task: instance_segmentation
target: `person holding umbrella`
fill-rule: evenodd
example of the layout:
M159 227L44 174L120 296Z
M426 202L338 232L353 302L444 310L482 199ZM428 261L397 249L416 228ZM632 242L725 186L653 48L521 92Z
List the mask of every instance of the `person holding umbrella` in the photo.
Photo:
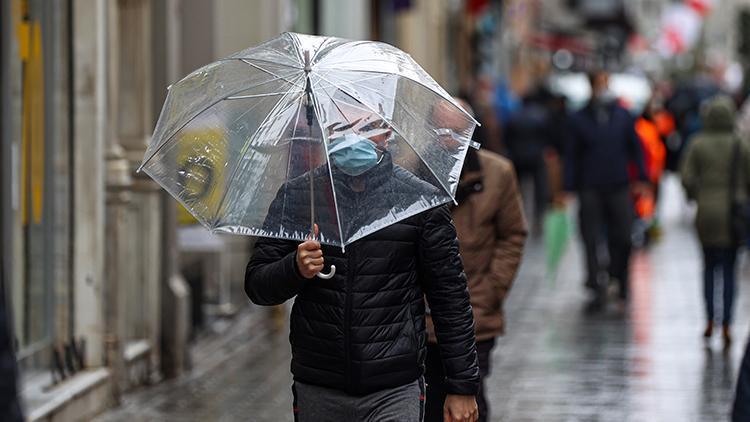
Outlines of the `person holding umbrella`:
M459 205L451 210L460 243L460 250L468 280L470 298L474 316L480 379L480 388L477 397L480 422L489 420L489 408L483 384L490 371L491 354L496 338L505 332L503 303L511 287L521 261L527 230L520 193L512 163L508 160L492 152L469 149L456 196ZM427 398L426 422L439 422L444 420L444 402L448 392L438 342L435 336L433 320L428 316L427 323L429 335L426 364ZM463 100L458 100L462 107L471 113L471 108ZM450 115L437 119L451 124Z
M476 395L479 373L474 343L473 319L454 226L447 207L439 207L419 214L352 243L343 254L339 248L324 246L314 239L299 243L275 239L259 239L246 273L245 287L250 300L259 305L276 305L295 297L291 318L292 370L295 380L293 388L295 417L300 421L423 420L425 393L422 363L425 357L425 329L423 292L429 302L446 373L444 383L446 421L477 421ZM334 125L330 150L334 174L342 173L336 186L337 196L366 207L378 207L373 201L387 201L386 192L420 187L422 183L410 173L393 164L388 148L391 131L380 120L370 122L352 118L355 123ZM280 216L283 199L292 195L308 196L306 178L288 183L271 206L269 216ZM330 280L315 279L328 262L338 269ZM321 222L334 220L323 211L317 217ZM268 226L286 223L271 217Z
M181 202L194 217L211 231L259 237L245 275L245 291L256 305L277 305L293 299L290 330L295 418L302 421L419 421L424 412L425 295L429 301L446 372L447 397L445 405L449 421L476 421L479 381L472 313L455 231L446 204L454 201L461 169L477 122L405 52L383 43L285 33L276 38L203 67L171 85L141 168ZM446 107L451 118L462 122L452 132L452 142L444 144L441 129L449 126L432 114L434 106Z

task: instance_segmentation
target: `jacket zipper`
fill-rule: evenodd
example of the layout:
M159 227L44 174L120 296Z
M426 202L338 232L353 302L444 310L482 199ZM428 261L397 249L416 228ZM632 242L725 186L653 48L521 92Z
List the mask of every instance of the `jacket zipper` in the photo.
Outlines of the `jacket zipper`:
M351 311L352 303L351 305L353 270L353 263L356 262L354 258L353 248L349 250L349 255L347 261L347 274L345 290L344 328L345 373L347 389L352 392L351 360L350 349L350 340Z

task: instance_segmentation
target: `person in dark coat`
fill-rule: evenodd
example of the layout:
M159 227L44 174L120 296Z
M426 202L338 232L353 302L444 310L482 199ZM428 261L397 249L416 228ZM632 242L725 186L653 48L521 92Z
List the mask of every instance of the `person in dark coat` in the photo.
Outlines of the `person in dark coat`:
M0 279L0 421L6 422L20 422L24 420L18 398L17 381L17 368L13 345L13 338L11 334L10 322L4 288L4 283ZM0 266L0 277L4 274Z
M549 198L548 174L545 162L545 153L552 145L555 134L550 131L553 122L549 105L554 97L544 88L539 88L536 92L524 98L521 108L512 115L506 125L503 138L508 150L508 155L513 164L519 180L522 184L524 180L529 179L533 180L533 214L529 217L538 233Z
M585 108L570 116L568 138L565 143L564 184L566 191L577 193L580 205L580 228L585 248L587 274L585 286L601 293L612 278L619 283L619 298L624 301L628 293L629 260L631 252L631 235L634 213L630 193L631 177L628 170L632 164L637 174L637 179L643 182L647 180L639 138L636 133L634 117L615 100L608 90L608 73L599 70L589 76L592 89L592 98ZM608 268L604 266L598 255L602 233L606 233L609 256ZM643 189L643 184L635 184L638 188Z
M479 379L472 312L455 231L448 208L441 206L407 218L347 245L345 253L338 247L323 246L314 239L299 244L287 240L259 238L246 272L245 289L252 302L261 305L277 305L294 298L290 324L295 419L300 421L421 420L424 412L424 369L427 335L425 325L425 295L430 306L446 374L445 382L449 393L445 406L452 421L475 421L477 417L476 395L479 387ZM357 209L370 209L367 219L350 224L342 220L341 231L346 239L357 232L355 228L375 223L379 217L377 210L387 213L391 208L387 200L394 194L413 196L429 188L411 173L394 164L387 148L379 148L378 157L364 172L347 169L344 163L331 165L340 215L349 216ZM283 186L270 208L266 224L269 229L284 227L286 222L310 215L305 207L284 207L284 203L310 202L309 175L304 175ZM322 232L335 233L335 211L322 207L315 212ZM315 186L326 186L329 168L325 165L313 171ZM328 265L336 265L335 276L327 280L314 277ZM359 140L384 145L389 132ZM330 190L317 188L315 204L323 204Z

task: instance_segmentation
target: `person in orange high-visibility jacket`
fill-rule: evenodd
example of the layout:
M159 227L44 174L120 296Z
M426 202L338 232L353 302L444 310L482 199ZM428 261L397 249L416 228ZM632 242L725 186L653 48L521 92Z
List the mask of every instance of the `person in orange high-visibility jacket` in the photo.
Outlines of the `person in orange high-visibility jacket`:
M658 189L660 179L664 170L666 162L666 149L656 125L645 116L641 116L635 123L636 132L640 140L644 157L644 165L651 189L640 194L635 199L635 206L637 215L644 220L651 220L655 215L655 206L656 200L655 193Z
M640 139L643 152L647 176L653 185L657 185L665 168L666 158L666 149L661 139L660 133L656 125L646 117L642 116L636 122L636 132Z
M662 109L653 113L651 119L655 125L663 141L670 137L676 130L676 124L674 118L668 110Z

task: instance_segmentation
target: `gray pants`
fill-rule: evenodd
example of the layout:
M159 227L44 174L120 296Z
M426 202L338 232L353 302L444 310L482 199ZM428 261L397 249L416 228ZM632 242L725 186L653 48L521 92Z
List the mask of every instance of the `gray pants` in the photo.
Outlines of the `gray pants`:
M363 396L351 396L341 391L303 383L295 381L292 387L294 398L294 410L295 422L306 422L310 421L319 422L359 422L419 422L423 420L424 410L425 388L423 378L406 385L381 391Z

